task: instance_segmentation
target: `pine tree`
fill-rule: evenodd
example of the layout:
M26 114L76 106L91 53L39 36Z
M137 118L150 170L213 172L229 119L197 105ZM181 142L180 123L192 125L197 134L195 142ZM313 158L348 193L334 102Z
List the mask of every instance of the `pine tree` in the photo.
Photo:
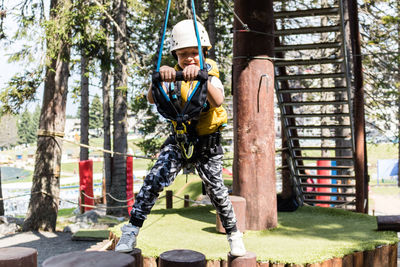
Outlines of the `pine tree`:
M62 143L57 136L64 132L66 112L66 104L68 89L68 81L70 74L69 64L70 56L70 42L71 31L68 16L73 3L69 0L51 0L50 7L50 17L47 26L46 39L47 37L47 62L45 82L43 96L43 107L41 111L40 122L40 129L41 133L38 137L37 144L37 148L31 193L31 198L29 202L28 211L23 226L24 231L36 230L55 231L59 202Z
M27 110L26 110L19 116L18 125L18 144L30 144L36 141L36 134L37 128L36 130L35 125L32 114Z
M102 108L102 104L100 98L98 94L96 94L93 99L89 110L89 129L92 129L97 131L97 135L99 136L99 134L103 125L102 112L103 114Z

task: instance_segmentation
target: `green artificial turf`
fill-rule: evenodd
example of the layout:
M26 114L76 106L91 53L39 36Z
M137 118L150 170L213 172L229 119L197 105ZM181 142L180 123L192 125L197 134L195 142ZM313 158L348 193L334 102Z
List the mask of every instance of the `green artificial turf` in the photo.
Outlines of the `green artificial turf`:
M74 234L73 233L72 239L77 240L101 240L108 239L109 237L109 230L91 229L83 229L85 230L80 230Z
M256 253L258 261L264 261L301 264L321 262L334 257L341 257L354 252L372 249L379 245L392 244L398 241L397 234L393 232L378 232L375 217L336 209L313 207L301 207L295 212L284 212L278 213L278 227L270 230L256 231L247 231L244 236L244 240L247 250ZM216 232L215 221L215 210L208 205L188 208L173 209L167 210L163 209L153 210L140 231L137 247L141 249L144 256L151 257L157 257L163 252L174 249L191 249L205 254L208 259L225 259L229 248L225 235ZM121 224L111 229L119 236Z

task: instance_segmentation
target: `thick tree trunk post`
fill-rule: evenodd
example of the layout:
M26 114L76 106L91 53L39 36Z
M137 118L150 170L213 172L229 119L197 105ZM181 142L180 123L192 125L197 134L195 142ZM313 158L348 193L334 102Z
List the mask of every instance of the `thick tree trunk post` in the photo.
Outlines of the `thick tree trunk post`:
M60 171L62 150L62 141L58 137L63 136L64 132L66 111L66 105L68 89L69 67L70 47L66 40L48 36L48 48L56 49L55 54L56 58L49 58L50 65L46 68L46 77L44 86L43 99L39 125L39 132L37 142L36 158L32 184L31 195L27 215L23 225L23 231L36 230L55 231L59 200ZM71 0L52 0L50 4L50 20L63 20L59 17L63 10L71 8ZM51 41L57 39L58 45L53 47Z
M80 143L85 145L89 145L89 88L88 67L87 69L88 63L88 59L85 55L84 49L82 49L81 54L81 82L80 80L81 88L81 97L80 128ZM87 160L89 159L89 148L81 146L80 149L80 161Z
M353 62L354 84L354 119L355 153L355 164L356 186L356 211L362 213L368 212L368 183L367 160L365 136L364 99L363 79L362 72L362 63L360 39L358 16L358 9L357 2L355 1L346 0L349 14L350 32L350 37L352 46Z
M276 191L275 178L275 150L274 111L274 67L271 61L264 58L272 57L274 40L273 35L273 11L272 0L260 1L252 0L248 1L242 0L235 0L235 11L242 20L246 22L251 30L267 33L263 34L252 32L235 32L233 51L234 58L233 65L234 119L234 140L235 144L234 155L234 183L233 188L234 194L245 198L247 207L246 216L246 225L248 230L259 230L276 227L277 223ZM236 30L244 28L236 18L233 25ZM259 59L253 57L264 57Z
M110 63L112 59L103 57L101 61L102 71L101 77L102 81L103 112L103 149L110 151L111 149L111 132L110 127L111 123L110 96L111 81L112 77ZM105 190L103 194L110 192L111 182L112 154L105 152L103 153L104 161L104 170ZM109 19L105 17L101 23L102 27L107 35L107 53L110 49L109 32L110 25ZM104 0L102 4L106 4ZM106 200L104 204L107 202Z
M1 166L0 169L0 216L4 216L4 204L2 190L2 183Z
M114 63L114 107L113 120L114 124L113 147L113 151L125 154L127 153L127 41L126 37L127 29L126 25L127 5L125 0L114 1L115 20L117 24L114 27ZM126 200L126 155L114 154L113 160L112 177L110 192L115 199ZM106 213L118 216L122 216L127 215L125 207L118 209L108 209ZM126 205L126 203L120 202L110 199L109 207Z

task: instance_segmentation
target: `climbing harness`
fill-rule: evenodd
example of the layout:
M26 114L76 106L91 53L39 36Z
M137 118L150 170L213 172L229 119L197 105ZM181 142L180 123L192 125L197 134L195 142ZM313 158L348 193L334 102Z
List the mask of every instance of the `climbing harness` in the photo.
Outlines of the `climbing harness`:
M192 119L198 116L207 105L207 90L208 72L205 66L195 12L194 0L191 1L192 5L193 21L198 47L200 70L193 88L188 96L185 105L182 107L175 102L177 96L173 93L174 87L172 82L169 87L171 93L168 93L164 90L159 72L161 63L162 53L170 9L171 0L168 0L168 2L165 14L163 32L159 48L156 69L152 76L152 95L159 113L165 118L174 122L173 125L175 136L175 140L180 147L186 159L190 159L193 155L195 140L189 136L189 127L194 127L190 124ZM184 80L182 71L177 71L175 80L178 82Z

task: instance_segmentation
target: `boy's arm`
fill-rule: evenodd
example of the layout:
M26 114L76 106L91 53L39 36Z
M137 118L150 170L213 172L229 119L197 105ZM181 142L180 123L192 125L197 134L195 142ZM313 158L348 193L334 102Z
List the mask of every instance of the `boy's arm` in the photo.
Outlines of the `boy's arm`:
M147 97L147 99L150 104L154 104L155 103L152 95L152 84L150 84L150 86L148 90Z
M207 81L208 85L207 85L208 87L207 98L209 102L212 107L218 107L222 105L224 100L223 87L222 89L215 86L209 81Z

